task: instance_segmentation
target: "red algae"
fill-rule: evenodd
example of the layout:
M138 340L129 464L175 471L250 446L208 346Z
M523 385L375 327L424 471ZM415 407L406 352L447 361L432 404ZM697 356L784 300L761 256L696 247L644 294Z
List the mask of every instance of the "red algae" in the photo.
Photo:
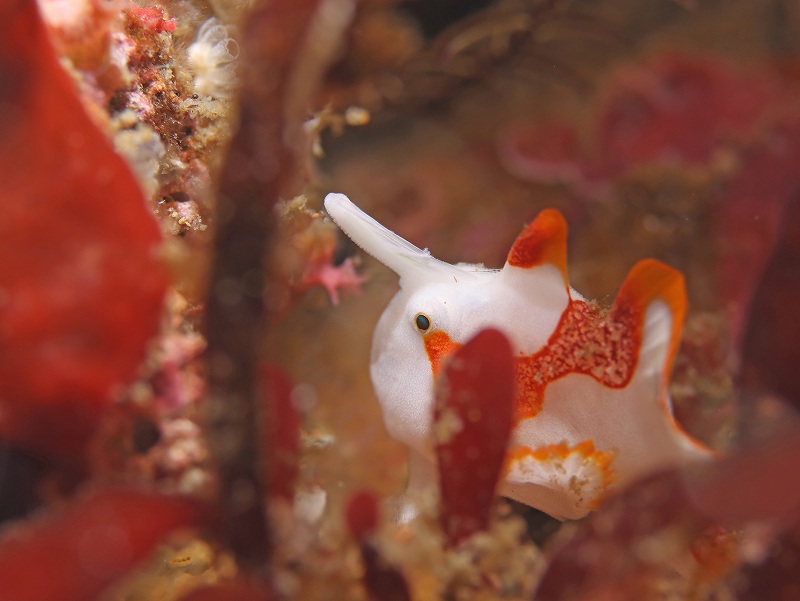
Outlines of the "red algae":
M152 30L157 33L168 32L174 32L176 28L176 23L174 19L166 17L163 9L155 6L139 6L131 1L128 10L131 15L137 19L143 26Z
M601 112L582 147L575 127L560 120L515 124L499 137L498 146L501 158L511 173L530 181L568 184L579 192L593 196L606 191L609 181L638 166L650 164L660 165L709 166L718 150L754 137L769 120L769 112L781 101L780 88L772 77L738 70L724 60L698 56L666 53L653 56L642 64L628 65L618 68L609 80Z
M505 458L506 448L512 425L514 386L512 354L510 343L502 333L493 329L487 329L478 333L450 358L439 382L434 416L435 422L435 442L441 490L441 510L440 519L449 545L454 545L469 536L487 528L495 490Z
M747 566L737 578L737 600L742 601L762 601L766 599L773 601L794 601L800 592L800 584L797 577L800 566L800 524L796 524L793 528L782 534L775 543L763 562Z
M201 516L198 505L189 499L120 488L93 492L63 508L37 518L13 524L0 533L0 577L3 601L82 601L93 599L138 563L147 557L154 547L172 531L196 524ZM47 566L46 576L42 577L42 566Z
M363 584L369 599L376 601L409 601L411 598L405 578L400 571L388 564L376 546L374 540L377 531L379 514L378 499L370 490L358 490L349 497L345 509L345 520L352 536L356 539L359 544L364 571Z
M278 598L276 595L255 584L244 582L233 582L220 585L210 586L197 589L181 597L179 601L271 601Z
M4 213L0 229L0 277L5 289L0 315L0 435L6 442L49 455L78 457L102 413L122 387L135 376L150 338L156 333L167 279L156 255L162 237L130 169L88 117L67 74L59 64L33 2L7 3L1 11L6 33L0 43L0 73L15 85L3 89L4 112L0 119L3 135L0 144L0 173L4 194Z
M264 477L268 493L292 503L299 468L300 448L300 431L302 420L300 413L293 403L292 394L293 383L284 371L273 365L263 365L260 370L259 383L261 390L264 435L262 439L266 444L266 448L262 449L266 468Z
M776 99L777 92L773 81L762 76L741 72L724 61L705 57L666 54L655 57L647 65L620 70L613 85L613 97L606 108L597 128L596 147L608 160L609 169L616 172L644 162L673 161L689 165L709 162L715 148L731 139L750 137L763 119L768 105Z
M800 126L792 123L782 123L759 144L742 153L741 163L734 176L719 194L715 203L718 209L716 217L717 230L726 237L720 242L720 269L716 276L722 297L730 301L730 316L732 336L737 345L741 344L750 319L762 320L779 307L769 309L759 306L764 291L787 292L797 288L787 270L793 265L792 258L780 259L775 256L791 249L796 235L798 219L795 199L800 187ZM769 331L762 322L761 334L773 341L794 339L785 335L776 336L777 330ZM774 267L768 273L769 263L776 261L785 263L785 268L779 268L786 276L780 276L784 281L769 281L777 275ZM788 311L781 327L790 327L797 322ZM788 301L786 307L796 306L792 301ZM790 396L797 398L797 389Z
M365 541L367 537L375 533L378 523L378 499L376 495L370 491L366 490L358 490L351 494L347 502L345 510L345 520L352 536L361 542Z

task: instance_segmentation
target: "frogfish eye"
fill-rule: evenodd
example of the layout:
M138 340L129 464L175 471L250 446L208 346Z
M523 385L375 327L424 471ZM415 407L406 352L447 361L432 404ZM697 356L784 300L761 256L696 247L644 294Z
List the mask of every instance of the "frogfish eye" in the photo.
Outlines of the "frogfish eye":
M423 332L427 331L431 326L431 322L429 318L425 315L420 313L416 315L415 320L415 324L418 329Z

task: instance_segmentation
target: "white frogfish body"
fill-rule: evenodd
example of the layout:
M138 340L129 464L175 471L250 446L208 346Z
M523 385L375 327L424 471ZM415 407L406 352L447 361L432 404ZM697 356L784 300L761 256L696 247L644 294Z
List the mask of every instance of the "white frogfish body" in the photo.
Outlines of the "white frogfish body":
M667 390L668 378L678 344L687 302L682 274L652 258L638 262L629 273L610 311L604 312L581 297L568 285L566 265L566 224L559 211L547 209L525 227L513 245L502 270L442 262L383 227L340 194L328 194L324 204L331 217L354 242L400 276L400 289L381 316L373 337L371 376L389 434L410 446L410 487L422 487L436 480L433 434L434 381L449 356L479 331L490 326L505 332L515 352L515 424L498 492L562 519L582 517L599 504L609 487L618 486L649 471L708 456L710 452L683 432L673 419Z

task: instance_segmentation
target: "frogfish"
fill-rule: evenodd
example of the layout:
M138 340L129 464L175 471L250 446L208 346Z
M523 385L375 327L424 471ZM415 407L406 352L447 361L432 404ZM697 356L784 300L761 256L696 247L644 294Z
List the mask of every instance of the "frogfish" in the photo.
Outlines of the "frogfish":
M545 208L515 239L502 270L488 269L482 265L445 263L384 227L341 194L328 194L324 207L336 224L360 247L399 276L399 289L381 316L373 335L370 374L388 433L409 447L409 490L435 483L434 423L435 381L450 355L482 329L492 326L506 334L514 352L515 401L513 430L497 492L561 519L578 519L599 506L608 492L650 472L710 457L713 452L683 431L673 416L667 383L678 347L687 305L684 278L680 272L656 259L642 259L629 271L611 308L605 311L570 287L567 276L567 224L560 211Z

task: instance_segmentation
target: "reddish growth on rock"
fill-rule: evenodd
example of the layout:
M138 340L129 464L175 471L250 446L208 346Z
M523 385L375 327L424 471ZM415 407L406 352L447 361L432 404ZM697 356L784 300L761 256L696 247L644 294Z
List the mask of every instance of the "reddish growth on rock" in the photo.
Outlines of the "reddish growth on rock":
M206 587L194 590L180 598L180 601L269 601L276 598L276 596L259 586L254 584L243 582L235 582L226 584Z
M618 172L637 164L662 161L685 164L702 164L710 159L714 150L728 139L740 139L752 135L763 118L768 105L776 99L776 89L771 79L760 75L740 72L721 60L668 54L656 57L644 68L629 68L618 73L613 96L598 125L595 146L606 157L610 170Z
M602 191L605 183L632 168L643 164L704 165L712 160L715 150L725 147L732 140L739 141L752 137L763 123L768 110L779 98L778 88L772 79L761 74L740 72L721 60L705 57L666 54L653 57L646 64L623 67L610 77L611 87L590 141L588 152L582 152L577 132L569 123L559 121L517 124L499 139L498 149L502 161L509 170L523 179L540 182L563 181L591 194Z
M130 2L128 12L140 22L143 27L150 29L157 33L166 32L174 32L176 28L176 23L174 19L170 18L166 18L163 9L154 6L142 7Z
M443 378L439 380L435 412L435 441L440 475L441 495L441 520L443 529L450 545L486 528L496 485L504 460L514 412L514 365L510 343L502 333L493 329L485 329L480 332L455 353L446 365Z
M82 601L95 598L115 580L127 573L135 564L146 558L156 544L172 530L193 525L201 515L198 506L189 499L127 489L114 489L95 493L80 500L70 507L43 518L26 521L3 531L0 541L0 578L3 601Z
M374 601L409 601L411 598L407 583L402 573L387 563L371 539L378 525L378 498L369 490L359 490L352 494L347 503L345 510L345 519L352 536L359 542L364 570L363 583L369 598Z
M10 83L0 89L0 182L3 199L3 218L0 222L0 280L3 284L0 305L0 437L7 442L50 455L80 455L103 410L112 402L115 394L134 377L145 352L146 343L156 331L167 278L155 255L161 237L136 181L128 167L84 111L68 75L59 64L32 0L0 4L4 33L0 42L0 80Z
M283 498L291 503L294 497L294 486L299 468L301 415L291 401L292 382L288 375L278 367L271 365L262 365L259 375L259 382L264 400L262 407L266 436L262 437L267 446L262 453L266 467L265 476L269 494Z
M375 494L368 490L358 490L349 497L345 510L345 520L352 536L358 541L363 543L374 532L378 525L378 500Z

